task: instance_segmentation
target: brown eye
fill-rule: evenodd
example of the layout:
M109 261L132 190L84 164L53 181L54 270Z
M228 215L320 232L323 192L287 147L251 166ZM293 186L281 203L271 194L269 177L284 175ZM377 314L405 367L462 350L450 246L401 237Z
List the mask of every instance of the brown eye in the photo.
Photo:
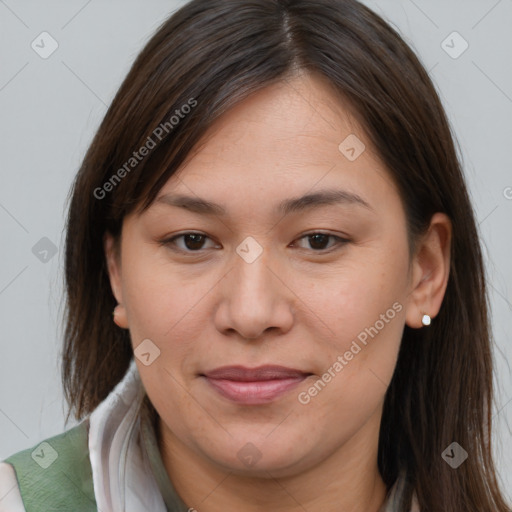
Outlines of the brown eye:
M186 247L191 250L196 250L201 249L204 242L205 237L204 235L196 234L189 234L183 236L184 242Z
M309 235L308 237L312 248L315 249L323 250L327 248L326 245L328 244L330 236L329 235L321 234L315 234L313 235Z
M310 233L300 238L299 240L307 239L309 247L303 247L306 249L311 249L316 252L325 251L333 247L345 245L350 240L333 235L325 233ZM333 239L335 243L328 246L329 239Z
M161 244L169 247L174 250L185 252L200 252L204 247L205 240L209 240L209 237L201 233L189 232L191 233L184 233L163 241L162 240ZM180 239L183 239L183 244L177 244L176 241Z

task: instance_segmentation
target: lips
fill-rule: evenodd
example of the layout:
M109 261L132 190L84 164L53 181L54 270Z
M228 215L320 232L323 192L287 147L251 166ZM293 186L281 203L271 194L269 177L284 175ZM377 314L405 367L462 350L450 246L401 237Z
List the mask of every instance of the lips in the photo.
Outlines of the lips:
M251 369L240 366L227 366L215 369L204 374L207 377L213 379L220 379L244 382L249 382L293 378L300 377L309 374L296 369L279 366L266 365Z
M230 400L237 403L249 405L263 404L271 402L290 391L312 374L296 369L281 366L268 365L255 368L248 368L241 366L226 366L209 371L201 375L217 393Z

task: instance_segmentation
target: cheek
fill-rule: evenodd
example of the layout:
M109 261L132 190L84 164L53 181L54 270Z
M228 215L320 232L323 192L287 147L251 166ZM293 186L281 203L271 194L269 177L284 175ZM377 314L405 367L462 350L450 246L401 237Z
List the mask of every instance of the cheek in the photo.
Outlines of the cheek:
M395 327L392 338L400 337L401 327L400 313L403 309L402 299L406 290L407 280L407 258L405 253L388 258L385 250L381 248L367 251L366 258L360 257L344 261L342 266L320 277L316 276L302 279L307 281L303 287L308 292L302 293L303 301L316 316L316 323L322 332L321 338L328 341L332 348L341 351L348 350L352 340L359 338L363 343L368 329L374 330L375 324L378 332L391 331Z
M347 329L358 334L351 336L344 328L340 321L336 344L329 344L321 347L321 351L328 355L325 359L326 363L321 374L311 382L298 398L304 409L301 417L308 418L316 424L327 425L339 425L338 429L327 428L323 434L325 443L336 443L341 432L346 439L351 438L369 419L382 404L396 365L403 327L403 309L399 312L400 306L395 304L395 308L388 309L387 323L383 320L368 322L361 320L347 320L345 324L351 324Z
M322 320L314 322L322 330L317 339L319 353L324 353L321 382L306 391L319 414L346 421L346 411L352 411L362 422L368 411L373 411L383 398L395 368L405 320L403 298L407 282L407 250L403 251L391 258L390 253L382 249L367 252L368 259L354 260L342 270L325 277L322 287L318 281L309 290L310 305ZM331 407L334 402L339 407Z
M184 272L177 266L162 258L162 251L152 253L141 251L130 254L123 263L123 293L126 298L127 315L131 333L137 333L138 337L147 338L155 337L163 345L166 339L179 338L186 344L187 339L194 339L196 329L200 331L198 323L191 321L200 309L202 301L218 279L210 273ZM179 333L187 325L187 336L185 337Z

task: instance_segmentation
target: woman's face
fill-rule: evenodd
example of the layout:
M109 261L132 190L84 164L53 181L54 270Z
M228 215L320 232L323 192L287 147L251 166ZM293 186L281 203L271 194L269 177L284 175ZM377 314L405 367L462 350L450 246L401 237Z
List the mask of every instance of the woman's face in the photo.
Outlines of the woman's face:
M226 113L213 127L179 172L165 184L152 206L142 216L129 215L123 223L120 266L110 257L111 284L121 307L117 323L129 329L142 382L161 419L164 438L200 461L228 470L256 475L270 470L274 476L292 475L333 459L339 464L376 450L383 400L394 370L414 284L410 264L404 211L395 185L360 128L323 80L313 75L265 88ZM247 371L269 365L283 368L252 373Z

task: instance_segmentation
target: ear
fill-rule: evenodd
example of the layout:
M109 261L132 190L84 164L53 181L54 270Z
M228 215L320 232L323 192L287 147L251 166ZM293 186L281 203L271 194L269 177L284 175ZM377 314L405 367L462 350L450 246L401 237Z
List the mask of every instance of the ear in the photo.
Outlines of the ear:
M121 264L121 259L120 246L109 232L106 232L103 238L104 249L107 266L112 292L118 303L114 311L114 321L120 328L128 328L126 310L123 304Z
M447 215L440 213L435 213L432 218L428 231L418 243L416 251L412 261L411 284L409 298L406 309L406 324L413 328L422 328L422 316L426 314L433 318L438 314L444 297L449 277L452 230L451 222Z

